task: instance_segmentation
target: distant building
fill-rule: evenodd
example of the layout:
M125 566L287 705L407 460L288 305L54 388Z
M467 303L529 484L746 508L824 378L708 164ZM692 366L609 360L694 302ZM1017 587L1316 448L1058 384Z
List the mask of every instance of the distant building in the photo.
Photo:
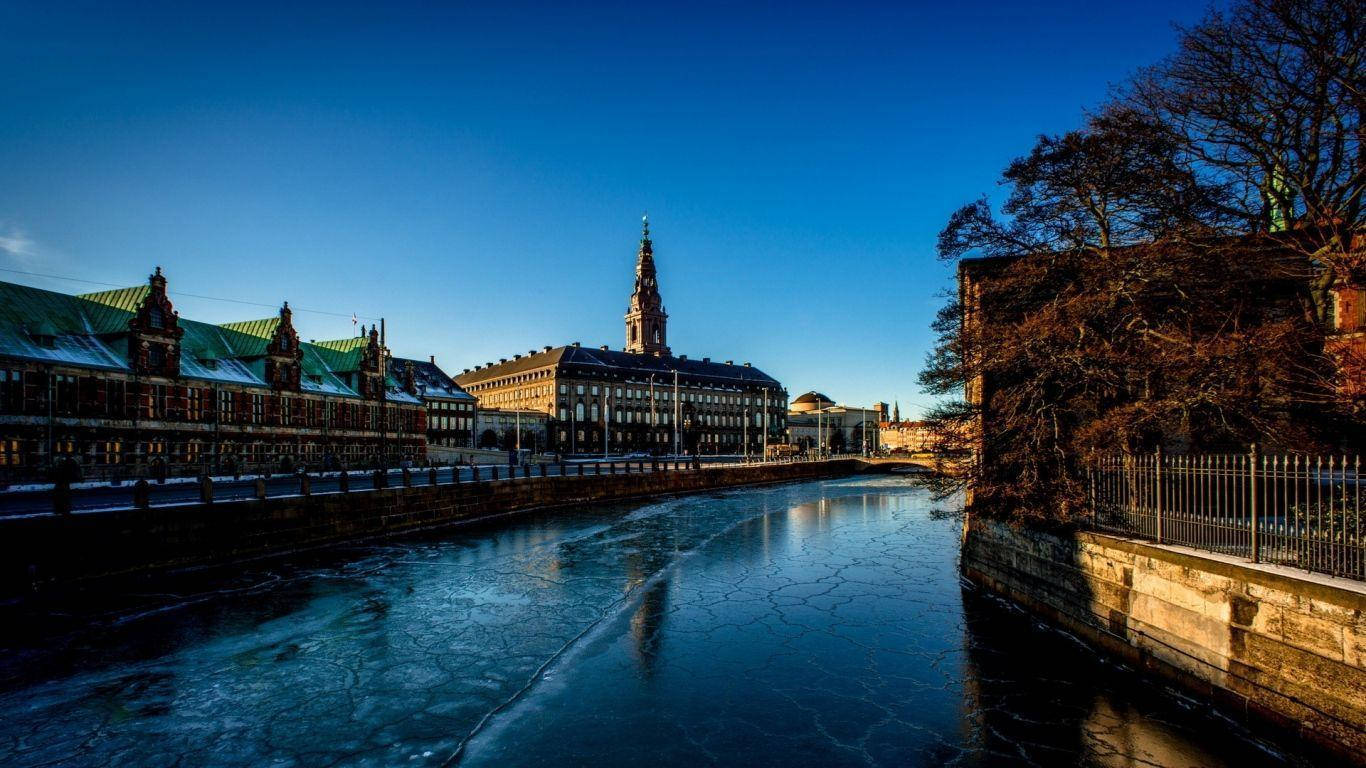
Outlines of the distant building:
M862 407L837 404L820 392L810 391L793 399L788 411L788 426L787 435L789 442L803 450L819 448L835 452L851 452L876 451L880 444L879 423L887 419L888 404L879 402L867 407Z
M898 453L927 453L935 451L937 441L927 422L919 421L903 421L895 420L883 422L879 425L880 444L883 451Z
M425 457L426 418L421 402L388 373L388 354L375 330L354 338L318 343L300 343L287 304L272 318L216 325L180 318L167 294L167 281L158 268L145 285L77 296L0 282L0 480L41 477L58 464L78 470L84 478L239 472L286 471L301 465L317 467L344 463L353 467Z
M667 342L667 316L661 299L647 221L644 227L637 256L635 287L625 316L626 344L623 350L581 347L578 343L553 348L548 346L467 370L455 378L457 383L479 399L479 408L518 409L546 413L550 448L572 453L643 451L666 453L674 449L707 454L744 452L759 453L768 432L768 442L778 442L784 428L787 393L778 381L747 363L721 362L673 355Z
M393 358L391 368L403 383L406 390L415 394L424 404L427 414L427 429L428 451L433 460L449 460L454 457L448 449L473 448L476 431L476 398L461 387L437 365L434 356L427 361L399 358Z

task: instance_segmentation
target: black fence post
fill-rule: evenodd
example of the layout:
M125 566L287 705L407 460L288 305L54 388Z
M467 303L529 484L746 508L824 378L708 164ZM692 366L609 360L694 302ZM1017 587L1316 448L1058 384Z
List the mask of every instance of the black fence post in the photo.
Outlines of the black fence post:
M54 482L53 495L53 508L55 513L61 515L67 515L71 513L72 505L72 497L70 485L70 481L64 478Z
M339 488L342 493L349 493L349 474L347 470L342 470L338 478L339 482Z
M263 500L267 497L267 490L265 480L264 478L258 476L254 482L254 494L256 499Z
M541 462L539 466L540 466L541 474L542 477L547 477L547 472L548 466L546 462Z
M499 471L499 465L495 464L491 466L492 480L498 480L500 472Z
M381 469L382 470L374 470L372 477L373 487L376 489L384 489L387 485L387 472Z
M139 478L133 487L133 503L136 508L143 509L149 508L150 504L150 487L145 478Z
M434 486L438 484L438 471L436 466L430 467L428 472L429 482L430 485Z
M410 469L405 467L401 471L401 478L403 487L407 488L412 486L412 478Z
M299 474L300 490L301 495L306 496L311 495L311 480L309 475L305 472Z
M213 504L213 480L208 474L202 474L199 479L200 502L204 504Z

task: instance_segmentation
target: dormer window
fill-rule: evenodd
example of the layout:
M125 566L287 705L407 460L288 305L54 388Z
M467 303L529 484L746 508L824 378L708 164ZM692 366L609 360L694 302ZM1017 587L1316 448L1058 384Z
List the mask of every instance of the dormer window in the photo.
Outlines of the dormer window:
M280 338L280 348L282 352L289 352L291 347L291 343L289 337L286 335L282 335Z
M148 321L148 327L154 329L163 329L165 325L164 315L162 311L159 307L154 306L150 307L147 315Z

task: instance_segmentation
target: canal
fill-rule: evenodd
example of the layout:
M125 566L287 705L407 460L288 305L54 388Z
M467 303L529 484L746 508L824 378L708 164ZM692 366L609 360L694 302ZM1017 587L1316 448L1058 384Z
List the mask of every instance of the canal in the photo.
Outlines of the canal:
M1212 766L1297 765L1304 762L1194 703L1100 660L1082 646L961 583L956 570L959 521L935 511L926 493L894 476L863 476L522 517L427 537L333 550L308 561L254 564L229 576L209 574L6 608L0 663L0 766L634 765L1187 765Z

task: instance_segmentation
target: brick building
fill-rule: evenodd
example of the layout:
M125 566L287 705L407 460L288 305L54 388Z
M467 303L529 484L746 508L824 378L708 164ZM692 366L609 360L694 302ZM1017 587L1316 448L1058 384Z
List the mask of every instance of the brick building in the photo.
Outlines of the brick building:
M167 281L158 268L145 285L77 296L0 282L0 481L45 477L52 467L68 458L86 479L288 470L297 466L366 466L386 455L388 462L425 457L426 416L420 400L387 374L387 354L375 329L359 337L319 343L300 343L287 304L272 318L217 325L180 318L167 294Z
M667 341L667 318L659 291L650 233L646 221L637 255L635 285L625 317L626 343L625 349L589 348L577 344L543 348L463 371L455 381L478 398L481 408L540 410L548 416L548 436L552 449L573 453L644 451L667 454L675 449L706 454L736 454L744 452L746 438L751 454L761 450L767 430L769 443L779 442L784 428L787 394L780 382L748 364L671 354Z

